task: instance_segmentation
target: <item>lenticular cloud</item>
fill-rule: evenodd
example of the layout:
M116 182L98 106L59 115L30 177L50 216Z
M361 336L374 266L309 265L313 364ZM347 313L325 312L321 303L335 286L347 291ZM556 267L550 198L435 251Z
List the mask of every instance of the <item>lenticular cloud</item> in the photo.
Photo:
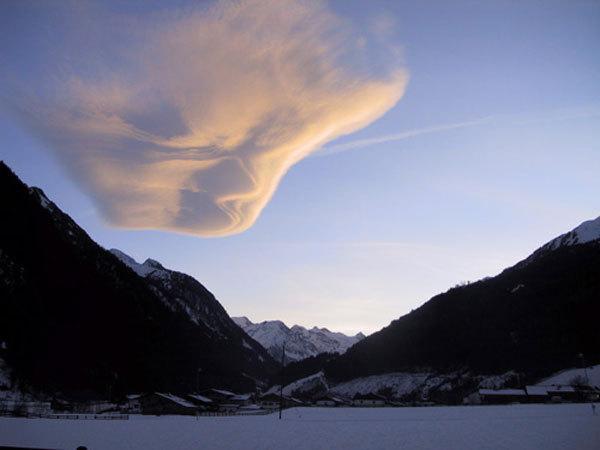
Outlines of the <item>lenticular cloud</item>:
M404 91L408 75L399 67L390 67L383 73L371 73L365 36L359 36L342 20L317 2L261 1L219 2L211 8L174 17L153 17L146 22L135 20L131 40L115 43L88 57L106 58L107 63L90 76L77 63L52 79L52 95L39 94L21 109L40 136L49 143L74 176L93 197L100 211L111 224L131 228L163 229L205 236L218 236L239 233L253 224L289 168L332 139L367 126L397 103Z

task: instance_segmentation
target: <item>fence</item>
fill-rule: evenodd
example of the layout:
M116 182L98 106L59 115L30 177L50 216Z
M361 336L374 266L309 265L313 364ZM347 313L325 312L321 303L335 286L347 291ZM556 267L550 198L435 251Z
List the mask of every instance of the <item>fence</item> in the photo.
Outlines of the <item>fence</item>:
M196 417L213 417L236 416L243 416L262 415L266 415L275 412L271 410L250 410L248 411L229 411L231 412L223 411L219 412L215 411L206 411L197 413Z
M129 420L129 414L109 414L105 415L101 414L31 414L27 417L31 417L47 419L55 419L78 420Z

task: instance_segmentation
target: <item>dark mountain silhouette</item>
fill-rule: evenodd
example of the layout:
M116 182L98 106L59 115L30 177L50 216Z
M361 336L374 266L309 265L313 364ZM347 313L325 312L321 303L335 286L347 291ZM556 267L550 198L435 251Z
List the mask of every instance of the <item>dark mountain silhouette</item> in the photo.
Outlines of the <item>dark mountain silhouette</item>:
M600 362L600 234L592 235L589 230L600 229L600 219L588 222L546 245L522 262L494 277L452 289L434 297L419 308L393 322L388 326L351 347L345 354L331 358L301 362L293 365L293 374L299 378L323 369L330 380L342 381L358 377L400 371L410 372L421 371L446 372L465 370L475 373L494 374L514 370L525 374L528 379L535 379L563 368L579 364L579 354L583 354L588 362Z
M0 355L11 368L13 377L23 385L51 392L92 392L98 394L136 392L148 390L190 390L198 385L250 389L277 370L277 364L264 349L234 324L211 293L189 276L169 271L174 283L169 286L161 285L157 280L141 277L114 255L97 244L67 215L48 199L40 189L27 187L5 164L0 162L0 207L2 211L0 228ZM189 313L190 306L206 312L193 318Z

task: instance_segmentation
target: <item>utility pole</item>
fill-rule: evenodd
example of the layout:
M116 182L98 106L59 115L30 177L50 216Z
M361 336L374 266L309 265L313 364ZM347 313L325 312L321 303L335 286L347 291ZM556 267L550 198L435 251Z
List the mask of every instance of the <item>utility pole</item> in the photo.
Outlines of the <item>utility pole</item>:
M284 342L283 345L282 349L281 370L280 391L280 399L279 416L280 421L282 417L283 401L283 394L284 378L284 374L285 352L285 348L286 342Z
M589 386L590 384L588 375L587 368L585 360L583 353L580 353L579 356L583 368L586 381L586 385Z

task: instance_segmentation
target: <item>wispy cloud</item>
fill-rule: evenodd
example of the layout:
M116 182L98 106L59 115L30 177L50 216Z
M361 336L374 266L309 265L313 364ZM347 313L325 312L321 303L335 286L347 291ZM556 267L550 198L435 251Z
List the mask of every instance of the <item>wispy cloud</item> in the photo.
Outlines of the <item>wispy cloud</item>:
M566 120L583 119L600 116L600 107L595 105L590 105L581 107L567 108L511 114L498 114L461 122L444 124L408 130L397 133L356 140L340 144L328 145L313 153L312 157L328 156L352 150L370 147L380 144L400 141L415 137L460 129L492 124L499 125L503 124L520 125L557 122Z
M409 130L403 132L369 138L361 139L341 144L327 146L312 155L315 156L325 156L361 148L368 147L379 144L400 141L417 136L436 133L451 130L470 127L482 124L489 121L490 117L470 121L433 126Z
M407 81L407 72L397 65L372 73L368 54L361 58L349 57L365 51L365 38L317 1L271 0L219 1L210 8L174 15L131 20L131 35L114 43L107 34L115 22L107 21L106 27L95 23L94 28L103 32L97 51L70 61L67 71L64 67L46 68L53 75L43 80L39 95L27 97L21 92L12 95L16 108L32 129L48 143L93 198L106 219L114 225L132 228L166 229L206 236L219 236L241 232L253 224L290 167L328 142L370 124L392 107L402 97ZM92 62L97 70L87 70Z

